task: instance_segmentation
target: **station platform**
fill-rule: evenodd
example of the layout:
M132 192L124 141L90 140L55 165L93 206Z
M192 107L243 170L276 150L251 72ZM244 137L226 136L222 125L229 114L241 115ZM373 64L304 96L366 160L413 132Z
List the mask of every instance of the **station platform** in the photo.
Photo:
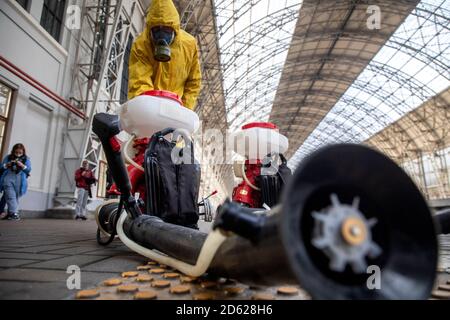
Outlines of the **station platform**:
M254 287L239 283L231 279L212 279L205 276L196 279L185 276L166 266L160 265L134 253L122 244L118 238L106 247L99 246L95 239L96 225L94 220L83 221L52 219L25 219L18 221L0 221L0 299L88 299L111 300L144 299L180 299L184 300L225 299L268 299L299 300L310 299L307 293L297 286L288 286L281 284L275 287ZM450 236L440 236L440 247L441 251L436 286L432 299L450 299ZM80 288L68 289L67 280L73 274L66 272L71 264L80 267ZM207 232L208 224L201 222L200 228Z

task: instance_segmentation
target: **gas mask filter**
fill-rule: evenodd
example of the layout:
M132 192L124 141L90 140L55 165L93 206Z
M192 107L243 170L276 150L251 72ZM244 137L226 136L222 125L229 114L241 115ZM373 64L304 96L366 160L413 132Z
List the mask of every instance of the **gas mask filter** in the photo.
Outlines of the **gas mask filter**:
M154 27L151 31L151 35L153 42L155 50L154 51L154 56L157 61L164 62L170 61L171 57L171 53L170 46L173 41L175 37L175 33L174 30L168 27Z

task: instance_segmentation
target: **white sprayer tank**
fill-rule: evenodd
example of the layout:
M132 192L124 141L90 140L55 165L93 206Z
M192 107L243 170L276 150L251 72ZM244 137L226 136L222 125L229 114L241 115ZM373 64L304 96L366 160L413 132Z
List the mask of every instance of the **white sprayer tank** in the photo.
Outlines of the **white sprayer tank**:
M134 134L138 137L147 137L151 136L156 132L170 127L176 129L184 129L192 134L199 128L199 117L195 112L183 106L178 96L171 92L160 90L151 90L128 101L121 106L119 113L121 128L129 134Z
M283 153L287 151L289 145L287 137L279 133L278 128L274 124L266 122L255 122L244 125L239 132L231 134L230 138L233 145L233 150L240 155L250 160L262 159L272 152Z

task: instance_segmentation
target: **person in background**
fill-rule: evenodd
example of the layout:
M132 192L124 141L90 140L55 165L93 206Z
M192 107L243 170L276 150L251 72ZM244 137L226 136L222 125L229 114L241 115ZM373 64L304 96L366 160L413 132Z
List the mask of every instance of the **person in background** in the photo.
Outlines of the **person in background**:
M77 201L75 210L76 212L76 220L79 219L86 220L86 209L88 197L90 196L91 185L96 182L93 172L89 168L88 160L84 160L81 167L75 171L75 179L77 190Z
M9 220L20 220L19 212L18 208L19 204L19 198L25 194L28 186L27 179L29 177L31 170L31 162L29 158L26 154L24 144L18 143L13 146L10 154L5 157L2 163L3 172L0 177L0 191L4 192L3 197L8 208L6 218Z
M196 39L180 27L180 19L178 11L171 0L152 0L146 19L146 29L138 36L131 49L129 64L129 81L128 100L152 90L166 90L177 94L181 99L185 107L194 110L201 87L201 72L199 60L199 52Z

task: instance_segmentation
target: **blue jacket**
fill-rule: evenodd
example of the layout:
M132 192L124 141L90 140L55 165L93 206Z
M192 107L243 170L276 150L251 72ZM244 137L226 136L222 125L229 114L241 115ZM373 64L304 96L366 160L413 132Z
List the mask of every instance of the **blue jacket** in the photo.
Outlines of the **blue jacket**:
M26 168L17 173L21 175L21 187L19 196L21 196L25 194L27 190L28 185L27 180L27 178L31 171L31 163L29 157L27 157L25 162ZM8 157L10 156L6 156L3 160L0 168L4 168L4 172L1 174L0 179L0 191L3 191L3 184L4 178L8 172L8 171L12 170L9 168L5 168L6 164L9 162Z

